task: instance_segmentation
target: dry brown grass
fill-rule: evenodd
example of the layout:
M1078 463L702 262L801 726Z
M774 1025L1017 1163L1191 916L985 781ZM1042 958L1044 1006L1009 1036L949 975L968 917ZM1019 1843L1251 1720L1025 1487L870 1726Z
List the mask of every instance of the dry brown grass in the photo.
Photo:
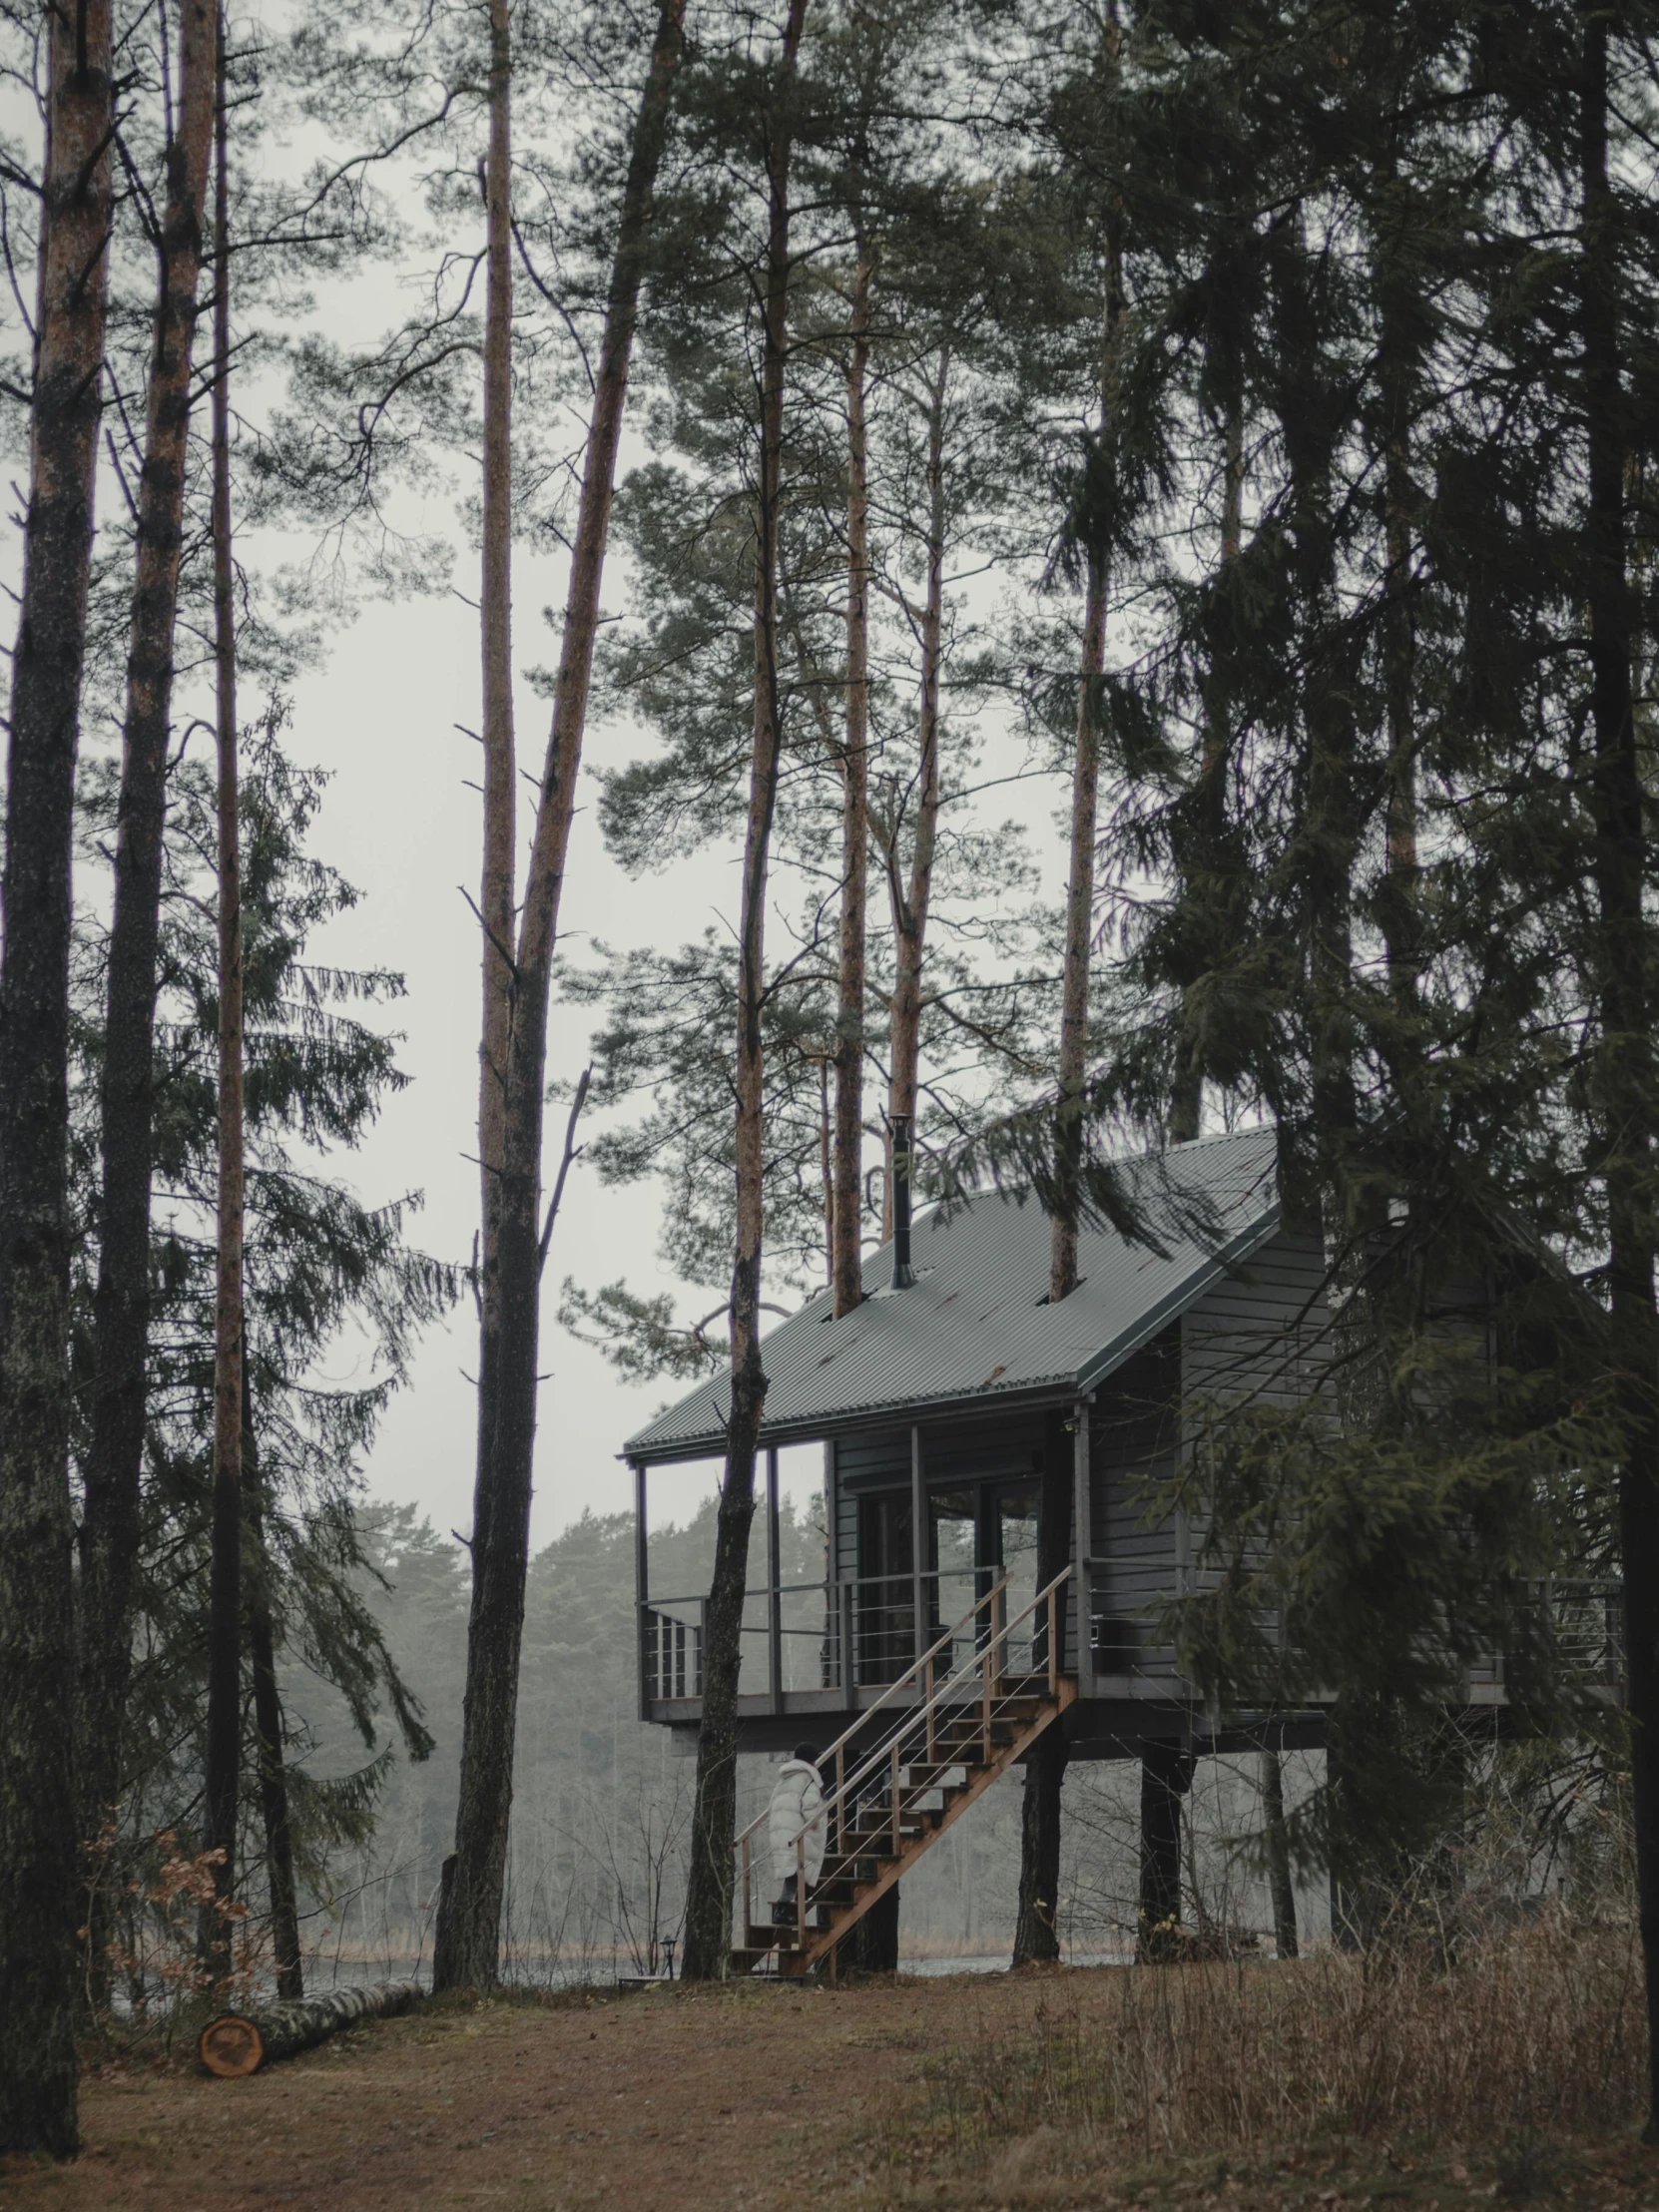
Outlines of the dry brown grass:
M889 2161L913 2168L919 2137L961 2170L1049 2164L1048 2151L1107 2171L1150 2159L1262 2153L1273 2147L1349 2141L1403 2148L1452 2144L1524 2145L1624 2129L1641 2113L1646 2050L1639 1963L1633 1931L1573 1928L1562 1918L1464 1942L1453 1955L1426 1943L1356 1955L1334 1952L1283 1964L1253 1959L1092 1975L1086 1998L1057 1976L1027 2023L1000 2022L925 2063L918 2086L892 2099L879 2130Z

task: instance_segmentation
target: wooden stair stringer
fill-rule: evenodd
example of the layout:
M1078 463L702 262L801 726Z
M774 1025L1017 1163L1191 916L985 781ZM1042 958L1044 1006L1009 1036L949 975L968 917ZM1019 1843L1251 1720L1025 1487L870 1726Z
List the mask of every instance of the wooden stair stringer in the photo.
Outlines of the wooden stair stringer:
M884 1860L873 1882L856 1885L856 1894L849 1904L831 1909L829 1926L812 1934L805 1947L780 1954L780 1970L792 1978L809 1971L951 1826L957 1817L979 1798L1078 1697L1077 1681L1062 1676L1057 1697L1014 1733L1008 1744L995 1746L991 1763L970 1771L967 1783L948 1795L939 1822L908 1841L896 1859Z

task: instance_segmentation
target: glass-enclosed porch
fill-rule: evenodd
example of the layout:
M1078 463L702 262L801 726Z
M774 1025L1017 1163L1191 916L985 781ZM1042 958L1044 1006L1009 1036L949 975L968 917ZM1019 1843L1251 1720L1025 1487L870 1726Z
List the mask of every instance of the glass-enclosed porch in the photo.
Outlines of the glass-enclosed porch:
M947 1424L849 1434L815 1446L809 1557L800 1449L783 1473L776 1445L761 1453L742 1643L739 1718L748 1721L852 1713L873 1702L927 1651L955 1631L938 1656L951 1665L964 1665L987 1628L982 1601L995 1590L1001 1619L1022 1622L1005 1657L1013 1671L1046 1672L1048 1628L1029 1608L1039 1589L1046 1454L1057 1456L1046 1486L1051 1509L1064 1512L1056 1553L1066 1563L1074 1557L1071 1467L1076 1452L1066 1408L1038 1408L1020 1418L954 1429ZM648 1719L687 1726L699 1716L707 1607L707 1572L686 1573L653 1536L654 1488L671 1469L635 1465L641 1712ZM1068 1598L1058 1664L1075 1674L1075 1604ZM702 1462L711 1488L719 1480L720 1462Z

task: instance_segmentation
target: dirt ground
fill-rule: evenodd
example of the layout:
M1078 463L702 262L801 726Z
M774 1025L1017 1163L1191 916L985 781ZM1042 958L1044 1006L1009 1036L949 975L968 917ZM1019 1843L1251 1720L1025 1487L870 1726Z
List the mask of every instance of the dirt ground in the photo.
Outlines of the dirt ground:
M771 1986L614 1994L534 2004L498 2002L370 2024L245 2081L212 2081L186 2069L104 2069L85 2084L83 2156L71 2166L0 2165L4 2212L201 2212L291 2206L306 2212L441 2212L481 2206L552 2212L602 2205L623 2212L876 2212L876 2208L1168 2207L1168 2212L1348 2212L1385 2203L1396 2212L1463 2212L1543 2197L1601 2212L1659 2204L1659 2156L1630 2142L1556 2148L1521 2171L1456 2149L1403 2166L1381 2150L1242 2166L1190 2161L1102 2173L1081 2146L1022 2137L977 2171L964 2171L904 2123L927 2059L967 2038L1022 2023L1054 1988L1050 1977L973 1976L871 1983L838 1991ZM1066 1973L1068 1999L1087 2003L1090 1974Z

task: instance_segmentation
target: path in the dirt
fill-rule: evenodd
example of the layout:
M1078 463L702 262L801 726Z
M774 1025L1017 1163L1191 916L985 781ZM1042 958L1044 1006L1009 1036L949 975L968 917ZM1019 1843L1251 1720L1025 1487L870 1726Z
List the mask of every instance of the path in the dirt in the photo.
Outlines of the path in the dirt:
M855 2152L884 2093L913 2073L927 2051L961 2040L965 2017L1028 2017L1039 1992L1030 1981L976 1975L870 1984L841 1992L781 1987L656 1991L538 2007L502 2003L375 2023L242 2082L151 2072L90 2080L83 2094L84 2155L70 2167L9 2172L0 2195L34 2212L244 2212L286 2205L308 2212L380 2212L490 2205L542 2212L602 2205L630 2212L830 2210L860 2199Z

